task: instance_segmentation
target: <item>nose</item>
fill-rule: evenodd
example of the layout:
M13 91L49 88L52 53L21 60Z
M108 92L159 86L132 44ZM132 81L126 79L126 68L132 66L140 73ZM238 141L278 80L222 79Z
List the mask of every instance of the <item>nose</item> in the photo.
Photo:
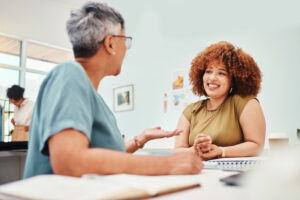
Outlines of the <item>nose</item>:
M216 76L215 73L211 73L209 77L209 80L213 81L216 80Z

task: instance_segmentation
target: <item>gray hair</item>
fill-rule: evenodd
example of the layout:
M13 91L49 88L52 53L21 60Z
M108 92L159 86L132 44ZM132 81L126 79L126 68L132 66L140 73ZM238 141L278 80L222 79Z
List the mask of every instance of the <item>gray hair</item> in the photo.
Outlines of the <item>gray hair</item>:
M92 2L87 2L81 9L77 10L73 10L69 19L67 22L67 30L69 37L70 41L72 44L75 58L84 57L90 57L94 55L97 51L100 45L108 34L119 34L121 30L124 30L124 20L122 16L118 11L104 3Z

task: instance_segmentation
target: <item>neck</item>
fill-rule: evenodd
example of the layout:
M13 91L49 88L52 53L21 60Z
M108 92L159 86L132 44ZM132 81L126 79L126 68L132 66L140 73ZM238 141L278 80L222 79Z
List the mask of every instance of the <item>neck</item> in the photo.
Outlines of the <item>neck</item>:
M18 107L20 108L20 107L24 101L25 99L26 98L21 98L20 101L20 103Z
M90 58L77 58L76 61L82 65L93 86L96 91L97 91L101 80L107 75L105 72L105 63L101 62L101 59L96 59L92 57Z
M206 106L208 110L214 110L216 109L224 102L228 95L225 96L224 96L217 98L211 98L207 101L207 105Z

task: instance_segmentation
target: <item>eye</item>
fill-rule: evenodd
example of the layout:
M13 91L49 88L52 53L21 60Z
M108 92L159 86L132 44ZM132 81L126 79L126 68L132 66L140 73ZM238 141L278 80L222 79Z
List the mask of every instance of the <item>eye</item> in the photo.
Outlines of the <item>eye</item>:
M207 73L207 74L211 73L211 70L206 70L205 73Z

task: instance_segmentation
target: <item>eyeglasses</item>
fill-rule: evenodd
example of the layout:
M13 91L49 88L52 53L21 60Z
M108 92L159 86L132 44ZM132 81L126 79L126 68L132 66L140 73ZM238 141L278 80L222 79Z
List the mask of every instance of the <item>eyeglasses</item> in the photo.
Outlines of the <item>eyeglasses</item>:
M124 41L127 49L129 49L130 48L132 44L132 39L134 38L131 37L119 35L112 35L112 37L119 37L124 38ZM104 39L98 42L98 45L102 44L105 39L104 37Z
M131 47L132 41L132 37L125 36L119 35L111 35L114 37L119 37L124 38L125 44L127 49L129 49Z

